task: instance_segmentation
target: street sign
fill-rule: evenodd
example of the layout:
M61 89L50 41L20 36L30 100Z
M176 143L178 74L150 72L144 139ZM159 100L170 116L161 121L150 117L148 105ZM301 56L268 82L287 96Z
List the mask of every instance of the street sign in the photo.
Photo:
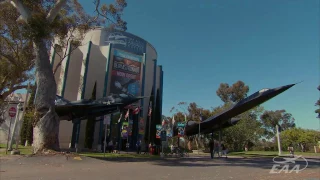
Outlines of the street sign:
M161 131L161 133L160 137L161 141L166 141L166 131Z
M9 110L9 115L11 118L16 116L17 110L15 107L11 107Z

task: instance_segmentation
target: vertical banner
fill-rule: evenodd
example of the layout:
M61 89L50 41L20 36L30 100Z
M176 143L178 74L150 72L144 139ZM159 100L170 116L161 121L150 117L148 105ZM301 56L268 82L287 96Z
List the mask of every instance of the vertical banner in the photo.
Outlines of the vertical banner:
M127 122L123 122L122 125L121 135L123 139L127 139L128 135L128 129L129 123Z
M184 133L185 123L179 122L177 123L178 133L178 137L183 137L184 135Z
M166 136L168 137L172 137L172 131L171 133L172 129L171 131L171 125L169 121L165 119L163 119L162 122L162 130L165 131L166 131Z
M133 121L131 118L129 121L128 131L128 135L131 136L132 136L133 122Z
M141 92L141 81L140 83L141 72L142 56L140 56L129 53L115 49L114 48L113 57L113 62L111 79L110 86L110 94L124 94L136 96L140 96Z
M170 125L168 124L166 129L167 133L167 137L172 137L172 129Z
M142 117L140 117L139 122L139 133L140 135L144 135L145 130L144 125L144 118Z
M160 139L161 135L162 125L156 125L156 138L159 139Z

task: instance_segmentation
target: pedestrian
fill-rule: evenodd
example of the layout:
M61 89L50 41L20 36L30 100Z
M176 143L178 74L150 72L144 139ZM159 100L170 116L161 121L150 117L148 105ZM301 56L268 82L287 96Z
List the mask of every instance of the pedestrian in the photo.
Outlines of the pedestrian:
M214 154L217 153L218 155L218 157L220 157L219 150L219 143L216 141L214 141L214 145L213 156L214 158Z
M224 144L223 142L221 145L222 151L222 155L221 156L225 155L225 158L229 158L227 156L227 149L225 145Z
M113 145L113 141L112 140L108 143L108 147L109 153L112 153L114 148Z
M176 152L174 152L175 148L173 144L171 144L170 148L172 156L174 153Z
M150 156L151 155L152 155L153 152L151 151L153 150L151 142L150 141L148 148Z
M211 158L212 160L214 156L213 152L214 148L214 140L211 139L209 143L210 152Z
M291 156L294 157L294 152L293 145L291 142L288 147L288 150Z
M137 150L137 154L141 154L141 140L138 140L136 144Z

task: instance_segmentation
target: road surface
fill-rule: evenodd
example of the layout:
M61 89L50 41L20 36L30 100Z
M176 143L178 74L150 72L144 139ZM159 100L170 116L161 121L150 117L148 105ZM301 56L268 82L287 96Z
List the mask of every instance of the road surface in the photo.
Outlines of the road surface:
M298 173L293 172L289 173L271 174L269 173L274 163L271 158L246 158L234 157L215 159L210 159L204 156L198 157L162 159L146 158L117 158L111 159L80 157L69 157L68 159L63 155L55 155L53 156L24 157L18 156L5 156L1 157L0 176L0 180L13 180L17 179L26 180L98 180L102 179L117 180L141 180L148 179L161 180L165 179L172 180L207 180L216 179L257 180L289 179L306 180L315 180L319 179L320 175L319 159L308 159L308 167L304 170ZM305 162L302 160L295 164L301 164L302 169Z

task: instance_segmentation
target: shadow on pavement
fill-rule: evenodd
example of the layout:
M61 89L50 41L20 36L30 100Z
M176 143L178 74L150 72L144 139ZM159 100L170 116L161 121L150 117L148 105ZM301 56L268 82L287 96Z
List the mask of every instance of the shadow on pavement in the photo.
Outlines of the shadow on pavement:
M131 163L146 163L152 165L158 166L169 167L222 167L244 167L271 170L271 169L275 163L273 161L273 157L245 158L237 157L221 158L217 158L211 159L208 157L198 157L176 158L171 158L143 157L139 158L135 157L114 157L110 158L97 157L77 156L79 158L78 160L73 157L68 158L63 155L58 155L54 156L47 156L21 157L21 156L11 159L6 160L2 159L1 162L4 165L19 165L24 164L29 166L36 165L46 165L50 164L56 166L70 165L73 166L77 165L84 166L82 165L89 166L95 164L107 162L118 163L128 163L129 167ZM308 159L308 165L307 169L312 169L319 168L320 160L315 158L313 159ZM301 169L305 167L306 163L303 159L299 159L292 163L289 164L290 169L295 165L299 164ZM282 161L285 159L277 159L277 161ZM277 164L282 166L277 168L280 169L284 166L279 164Z
M112 158L90 157L86 158L92 158L97 159L103 161L109 161L121 163L126 162L124 163L133 162L147 162L151 164L160 166L177 167L193 167L228 166L240 166L254 168L271 169L274 164L273 157L247 158L241 158L229 157L228 159L222 158L217 158L211 159L207 157L183 158L132 158L124 157ZM319 168L319 161L309 160L307 169L314 168ZM289 163L290 170L294 166L298 164L303 168L306 166L306 162L303 160L295 161L295 164ZM283 161L283 159L279 160L277 161ZM281 165L280 169L284 165Z

